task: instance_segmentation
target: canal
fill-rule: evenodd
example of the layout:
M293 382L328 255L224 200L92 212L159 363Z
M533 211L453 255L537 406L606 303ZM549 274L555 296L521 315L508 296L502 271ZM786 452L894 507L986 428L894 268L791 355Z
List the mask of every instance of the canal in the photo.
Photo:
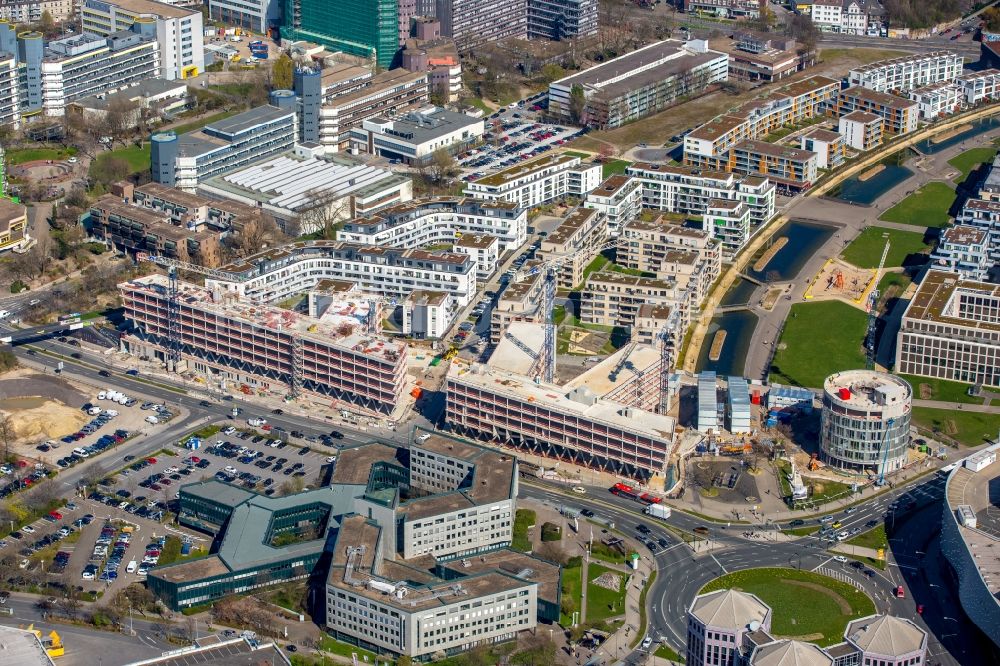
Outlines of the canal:
M797 220L790 220L774 233L767 247L763 248L748 264L745 273L752 278L765 282L786 281L794 279L811 256L836 232L837 228L829 225L810 223ZM755 265L773 243L782 238L787 238L787 241L760 270L755 270Z
M743 376L747 353L759 318L751 311L742 309L721 314L713 317L704 340L696 368L699 372L703 370L713 370L721 376ZM718 330L726 330L726 337L718 360L713 361L709 359L712 343Z
M969 123L969 128L936 142L933 138L914 144L915 149L924 154L934 154L940 152L958 144L972 137L996 128L1000 126L1000 120L993 117L982 119Z

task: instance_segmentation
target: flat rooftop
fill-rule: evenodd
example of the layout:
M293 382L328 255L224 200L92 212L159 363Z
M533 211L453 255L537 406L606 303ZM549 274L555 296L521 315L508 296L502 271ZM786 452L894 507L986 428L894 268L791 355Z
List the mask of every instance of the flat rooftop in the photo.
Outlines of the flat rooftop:
M939 50L930 52L913 54L895 58L880 60L854 68L850 71L853 73L865 74L885 68L889 68L924 61L935 60L939 58L948 57L956 57L962 59L956 53L944 50Z
M217 554L180 562L162 567L158 567L151 573L156 577L172 583L180 583L227 574L231 571Z
M637 344L624 347L568 382L564 388L568 390L579 387L585 387L601 397L636 379L636 372L653 372L658 369L660 360L660 351L651 345ZM621 368L616 374L614 370Z
M398 452L396 448L388 445L375 443L360 445L355 447L340 449L330 484L359 485L364 486L368 483L371 466L378 462L387 462L402 466L401 462L398 458Z
M560 565L530 555L507 549L502 549L446 562L445 566L465 575L475 574L497 569L506 573L538 584L538 598L554 603L559 599Z
M868 112L856 110L842 116L841 119L867 124L868 124L882 120L881 116Z
M1000 285L989 283L962 280L958 274L932 270L927 272L912 298L904 314L904 328L906 319L934 322L993 332L1000 331L1000 322L973 319L958 315L954 296L967 293L1000 299Z
M828 393L837 395L838 401L855 408L868 410L886 406L876 400L876 389L883 389L891 403L901 400L909 400L912 396L912 389L908 383L898 376L876 371L866 370L850 370L833 374L827 377L824 382L824 390ZM842 392L845 390L849 391L849 395Z
M342 108L378 95L393 87L412 83L422 78L426 78L426 72L413 72L400 68L396 68L377 74L370 79L370 85L346 94L336 96L324 103L324 107L337 108Z
M742 150L751 153L786 159L796 162L804 162L815 157L814 152L789 147L778 144L754 140L745 140L738 143L734 146L734 150L738 151Z
M976 515L978 527L974 529L965 527L958 521L959 530L965 542L972 552L977 566L991 594L1000 600L1000 554L996 551L1000 543L1000 519L996 518L997 506L993 497L993 489L1000 481L1000 458L998 460L976 473L960 464L951 474L947 486L946 500L950 509L954 512L960 505L968 505Z
M482 126L484 122L482 118L475 118L466 114L449 111L445 109L435 107L430 110L413 111L397 118L376 118L366 122L384 125L386 130L385 135L398 137L414 143L422 143L432 141L469 127L478 125Z
M963 225L958 225L945 230L942 235L943 240L950 243L965 245L983 243L986 239L987 235L985 231L975 227Z
M186 8L164 3L157 2L150 0L115 0L107 4L115 7L119 7L129 12L145 16L159 16L165 18L174 18L183 17L198 13L197 9Z
M606 179L595 189L590 193L594 195L611 198L615 196L626 188L634 180L629 176L619 174L615 174Z
M594 209L580 207L571 212L562 220L557 228L549 233L549 234L543 241L543 246L549 244L562 245L570 241L588 222L602 213Z
M33 632L28 630L0 625L0 648L3 652L3 662L15 666L53 666L54 662L47 654L40 641Z
M853 97L883 107L897 109L907 109L916 106L918 102L887 93L880 92L861 86L853 86L841 91L841 98L848 98Z
M704 179L712 179L726 182L736 178L733 174L726 172L679 165L673 165L658 163L638 162L628 166L628 172L651 172L693 177Z
M548 168L562 166L568 166L572 163L579 160L577 156L560 153L551 155L546 155L520 163L475 181L470 182L469 185L482 185L490 187L494 187L503 185L510 181L530 175L537 171Z

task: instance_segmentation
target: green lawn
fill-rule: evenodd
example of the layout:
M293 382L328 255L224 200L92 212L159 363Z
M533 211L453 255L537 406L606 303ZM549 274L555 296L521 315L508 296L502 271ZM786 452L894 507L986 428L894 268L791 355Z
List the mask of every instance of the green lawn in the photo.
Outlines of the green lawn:
M591 562L588 567L587 600L587 609L586 620L591 623L601 622L609 618L624 614L625 580L625 574ZM622 582L618 591L613 591L592 582L606 571L621 575Z
M380 664L384 661L387 663L393 663L388 658L378 656L371 652L357 647L348 643L338 641L329 636L324 636L320 639L319 648L324 651L350 659L356 653L360 662L371 664L375 664L376 660Z
M482 111L487 116L493 113L493 109L486 105L484 101L478 98L468 98L464 100L464 101Z
M983 399L967 395L968 384L935 378L921 377L910 375L900 374L900 376L912 385L915 398L973 404L983 404Z
M955 178L955 182L963 182L969 175L974 170L982 164L986 162L991 162L997 153L997 148L981 147L968 150L947 161L948 163L961 171L961 175Z
M181 134L197 130L211 123L219 121L234 115L240 112L239 110L233 110L219 113L201 118L201 119L170 128L173 131L178 134Z
M865 367L865 355L862 347L867 326L867 316L864 311L838 301L802 303L793 305L780 340L779 346L770 369L770 381L808 387L821 387L826 376L838 371ZM817 353L816 340L823 340L822 353Z
M878 219L887 221L923 227L933 227L942 228L949 223L948 210L954 202L956 197L955 191L945 183L937 181L932 181L905 198L899 203L883 213Z
M998 429L1000 429L1000 415L994 414L970 412L961 410L949 410L919 407L912 407L912 419L917 425L955 440L962 444L973 446L982 444L997 437Z
M626 563L628 556L623 554L617 549L610 547L599 541L595 541L591 547L591 555L592 559L597 559L606 562L620 565Z
M53 147L33 148L17 150L10 150L5 152L5 157L10 165L15 165L40 160L61 160L77 154L77 148L72 146L68 148L57 148Z
M119 157L126 160L132 173L137 173L149 171L150 167L150 144L146 143L142 147L134 146L130 146L98 154L91 165L91 169L104 161L115 157Z
M890 267L899 267L914 263L914 261L906 262L908 256L928 250L930 246L924 242L922 234L878 227L868 227L845 248L841 255L844 260L860 268L876 268L883 252L887 234L890 247L884 266ZM915 263L923 263L926 258Z
M853 538L846 541L847 544L873 549L888 548L888 540L884 525L880 525L870 530L862 533Z
M685 659L669 646L664 644L659 646L654 652L654 656L674 662L683 663Z
M611 263L609 259L603 255L599 255L592 260L592 261L584 270L582 276L581 285L578 285L578 289L583 285L592 273L603 270Z
M591 154L577 151L567 150L563 154L573 157L577 157L581 159L587 159L591 157Z
M568 629L572 624L572 611L580 611L582 599L582 565L579 564L575 566L568 566L563 569L561 589L562 591L562 598L572 600L568 608L571 612L567 614L561 614L560 624ZM585 618L579 617L578 621L583 622Z
M782 530L786 534L794 536L808 536L820 530L821 525L809 525L811 526L806 526Z
M718 578L704 587L701 593L730 588L753 593L773 609L772 632L777 637L806 637L822 647L842 641L845 625L853 619L873 614L876 607L867 596L849 584L809 571L787 568L759 568L738 571Z
M514 523L512 541L512 549L524 552L528 552L532 550L531 540L528 537L528 529L536 523L536 514L533 510L525 509L517 509Z
M912 282L910 276L905 273L888 272L884 274L880 280L878 286L879 291L884 297L892 285L898 287L895 295L900 296Z
M609 160L604 163L602 173L604 179L612 175L619 174L623 174L631 162L624 160Z

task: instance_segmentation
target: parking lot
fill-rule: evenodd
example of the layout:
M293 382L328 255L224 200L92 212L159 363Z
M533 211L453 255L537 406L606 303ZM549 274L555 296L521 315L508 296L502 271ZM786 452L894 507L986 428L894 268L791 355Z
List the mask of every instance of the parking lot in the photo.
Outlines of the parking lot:
M485 144L459 156L458 163L466 172L466 180L473 180L486 176L489 172L509 167L563 145L572 138L581 134L579 129L541 122L532 122L524 118L522 113L516 111L508 116L504 115L488 121L484 138Z

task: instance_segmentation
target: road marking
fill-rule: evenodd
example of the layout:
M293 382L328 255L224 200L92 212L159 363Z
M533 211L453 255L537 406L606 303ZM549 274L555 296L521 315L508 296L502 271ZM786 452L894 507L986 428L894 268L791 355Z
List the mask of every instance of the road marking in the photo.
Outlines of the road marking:
M814 572L823 567L828 563L833 560L833 557L829 557L824 561L820 564L812 569L813 573Z
M723 572L724 574L728 574L729 573L723 565L719 561L714 554L710 552L710 555L712 559L713 559Z

